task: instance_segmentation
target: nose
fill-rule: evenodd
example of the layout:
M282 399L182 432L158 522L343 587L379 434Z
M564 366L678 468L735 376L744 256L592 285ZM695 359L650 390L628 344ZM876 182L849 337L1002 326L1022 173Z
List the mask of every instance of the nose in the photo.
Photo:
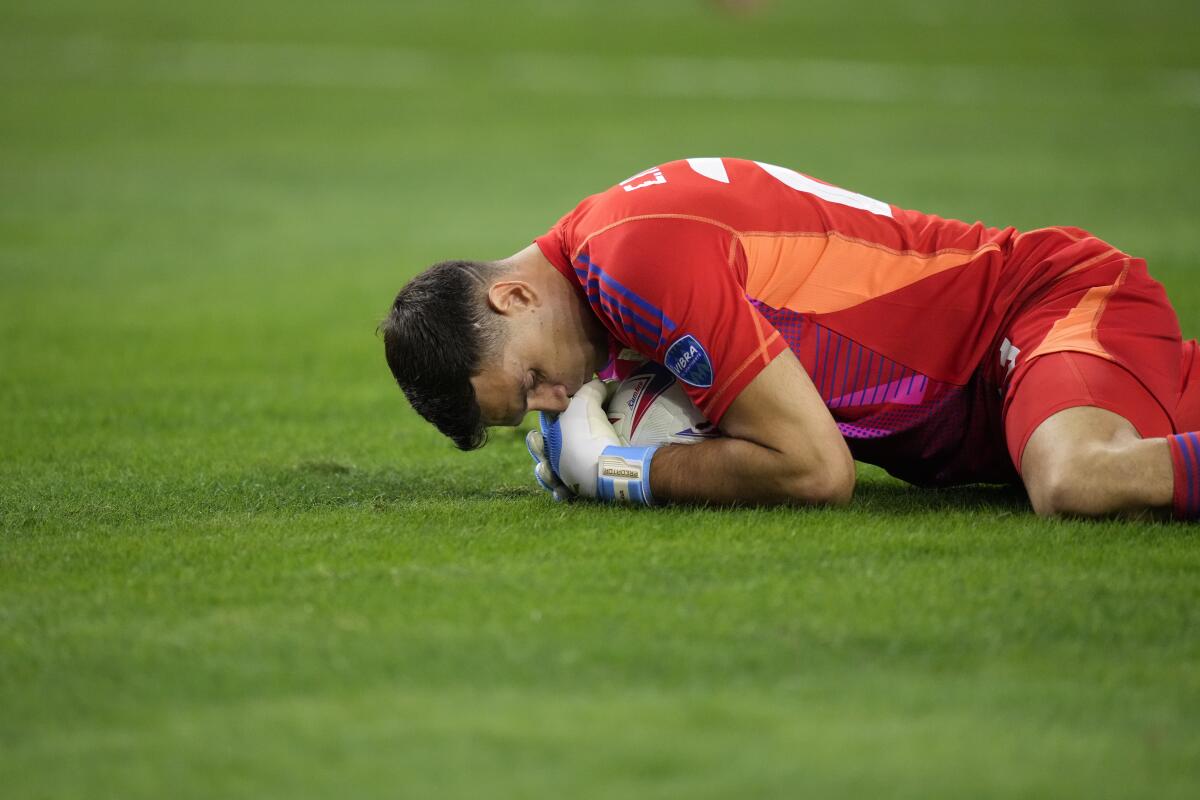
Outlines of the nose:
M539 384L531 390L527 396L527 408L531 411L544 411L554 413L560 413L566 410L569 400L565 386L558 384Z

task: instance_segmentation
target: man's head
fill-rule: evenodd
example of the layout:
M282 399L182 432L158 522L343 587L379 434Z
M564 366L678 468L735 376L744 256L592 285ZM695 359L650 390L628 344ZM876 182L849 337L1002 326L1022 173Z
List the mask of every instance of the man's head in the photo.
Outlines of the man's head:
M387 361L394 377L415 410L466 451L483 445L487 425L518 425L529 410L563 411L569 398L604 362L608 350L604 331L576 291L533 246L502 262L449 261L436 264L415 278L399 292L386 319L381 324Z

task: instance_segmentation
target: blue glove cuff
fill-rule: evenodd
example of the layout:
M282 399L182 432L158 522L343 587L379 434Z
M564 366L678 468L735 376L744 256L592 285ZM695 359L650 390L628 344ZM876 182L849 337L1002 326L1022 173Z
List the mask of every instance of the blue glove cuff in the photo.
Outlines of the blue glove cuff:
M605 501L638 502L648 506L654 504L650 486L650 464L658 445L633 447L609 446L602 451L598 465L597 498Z

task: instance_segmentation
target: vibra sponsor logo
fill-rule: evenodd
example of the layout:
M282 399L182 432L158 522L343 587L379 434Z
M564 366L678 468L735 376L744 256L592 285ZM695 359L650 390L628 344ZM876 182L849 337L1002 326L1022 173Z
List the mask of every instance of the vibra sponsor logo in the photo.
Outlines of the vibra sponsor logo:
M713 371L708 355L698 340L689 334L677 340L666 352L666 366L676 377L687 384L701 388L711 387L713 379Z
M699 356L699 352L695 345L692 345L686 353L676 359L673 371L677 373L683 373L689 365L692 359Z

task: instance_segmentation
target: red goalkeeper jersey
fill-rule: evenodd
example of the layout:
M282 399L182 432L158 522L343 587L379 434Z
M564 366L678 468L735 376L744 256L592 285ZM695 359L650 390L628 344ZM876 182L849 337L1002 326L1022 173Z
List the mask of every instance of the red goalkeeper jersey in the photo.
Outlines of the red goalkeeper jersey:
M905 210L774 165L732 158L702 158L672 162L644 171L599 194L587 198L536 241L543 253L579 290L615 341L671 369L707 418L717 423L743 388L784 348L790 348L805 367L857 459L878 464L898 477L921 485L1014 479L999 420L1006 358L1004 324L1063 274L1113 251L1112 247L1075 228L1056 228L1025 234ZM1078 248L1077 257L1047 259L1065 248Z

